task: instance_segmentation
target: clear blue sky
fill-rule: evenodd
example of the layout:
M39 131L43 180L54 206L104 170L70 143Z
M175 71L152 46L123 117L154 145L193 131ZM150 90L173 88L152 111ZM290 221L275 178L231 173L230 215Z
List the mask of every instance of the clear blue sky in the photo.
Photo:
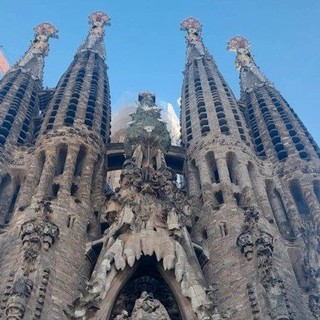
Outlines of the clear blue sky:
M36 24L46 21L53 23L59 30L59 40L51 40L51 51L46 61L44 85L54 87L62 73L67 68L80 44L86 38L88 27L87 18L90 13L97 10L103 10L111 16L112 26L107 28L106 37L107 60L113 109L116 109L125 93L134 93L147 90L155 93L159 100L175 103L180 94L184 66L185 48L184 33L179 30L179 22L190 15L202 21L204 43L214 57L222 73L238 97L239 95L238 73L234 66L234 54L226 51L226 43L231 36L240 35L247 37L252 45L251 49L261 70L272 80L301 118L318 143L320 142L320 54L320 0L153 0L30 0L1 0L0 42L11 63L21 56L28 46L33 36L33 28Z

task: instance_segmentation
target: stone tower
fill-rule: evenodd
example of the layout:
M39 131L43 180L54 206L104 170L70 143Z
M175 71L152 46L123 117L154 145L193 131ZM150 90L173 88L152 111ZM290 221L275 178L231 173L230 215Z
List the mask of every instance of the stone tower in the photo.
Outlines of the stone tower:
M240 73L241 97L240 102L243 106L248 125L250 129L256 152L265 162L270 159L272 163L272 175L265 178L265 186L272 211L274 221L281 235L281 241L284 245L289 256L293 271L297 282L300 287L296 294L309 308L311 315L304 311L302 318L319 319L320 315L319 304L319 237L320 190L319 183L319 166L320 150L310 134L297 115L280 93L259 69L254 60L249 50L250 44L245 38L237 36L231 39L228 44L228 50L236 52L236 66Z
M320 150L300 120L275 87L259 69L250 53L248 40L238 36L229 41L228 48L236 53L236 65L240 73L241 97L237 100L203 43L201 23L192 17L181 22L181 29L186 32L186 56L181 98L181 146L173 146L153 93L141 92L122 143L110 143L110 98L103 40L106 26L110 24L110 19L104 12L96 12L89 16L89 34L54 89L42 89L43 61L49 50L48 39L57 36L57 29L47 22L35 28L35 39L21 60L10 69L0 84L0 319L13 320L95 319L168 320L293 320L320 319L320 178L319 161ZM119 186L113 190L105 181L106 172L122 168ZM177 174L184 174L186 187L178 188Z
M110 110L109 87L105 63L105 55L103 41L105 25L109 24L109 17L100 11L89 16L90 28L88 36L77 52L70 66L60 79L41 115L41 122L36 131L30 133L30 140L35 144L19 147L20 132L29 132L23 129L23 121L29 117L39 114L37 93L40 89L43 63L43 57L48 51L47 37L55 35L55 28L49 24L40 25L36 30L37 37L29 50L19 63L6 75L3 81L4 90L12 81L16 81L18 88L22 86L26 92L19 90L6 96L8 100L16 97L22 99L17 115L18 120L14 122L5 145L4 155L9 154L11 145L18 161L12 161L8 169L1 186L2 221L9 224L1 245L1 262L2 286L7 288L2 301L2 310L5 319L61 319L65 317L63 311L73 301L76 291L83 289L91 267L89 260L85 257L86 243L97 236L98 230L95 213L103 194L103 172L105 151L110 129ZM18 195L8 193L14 189L15 173L23 182ZM8 211L5 201L15 200ZM5 99L3 106L8 105ZM13 219L9 219L13 212Z

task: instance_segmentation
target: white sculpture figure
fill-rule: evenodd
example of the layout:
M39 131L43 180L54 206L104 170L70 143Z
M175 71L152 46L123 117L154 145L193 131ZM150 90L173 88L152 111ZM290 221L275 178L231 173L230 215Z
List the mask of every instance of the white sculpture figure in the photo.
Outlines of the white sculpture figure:
M133 311L132 310L132 315L131 319L134 320L170 320L170 318L167 311L160 301L154 298L152 293L147 293L145 290L141 295L139 299L136 300Z

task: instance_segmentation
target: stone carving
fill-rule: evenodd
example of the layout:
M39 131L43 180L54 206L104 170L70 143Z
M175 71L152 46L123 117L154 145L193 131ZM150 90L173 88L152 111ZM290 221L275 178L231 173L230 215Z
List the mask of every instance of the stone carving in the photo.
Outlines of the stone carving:
M147 293L145 290L141 295L139 299L136 300L132 314L131 319L132 320L170 320L170 318L166 310L159 300L155 299L152 294L153 293Z
M16 280L13 284L7 304L6 313L6 320L19 320L23 319L27 302L30 296L33 286L33 282L24 275Z
M244 217L245 215L244 221L246 225L250 225L252 228L258 222L260 217L259 216L259 212L252 207L248 207L244 212Z
M29 221L25 223L21 226L21 237L24 249L25 249L24 257L26 261L30 262L34 261L37 257L42 246L46 250L48 250L54 242L59 235L59 231L58 227L49 221L45 222L44 218L40 217L33 220Z
M252 260L254 251L256 250L258 266L258 274L261 284L265 290L265 299L271 319L280 320L292 319L290 311L290 307L286 296L286 292L282 280L273 264L273 259L274 243L272 235L258 228L259 214L254 208L247 208L244 214L244 220L243 231L237 239L237 244L248 260ZM254 289L252 282L247 285L248 294L253 314L255 315L255 320L260 318L256 316L260 311Z
M316 319L320 319L320 296L312 294L312 295L309 296L309 307L311 311L315 318Z
M260 234L255 243L257 247L258 263L259 273L260 277L260 281L263 286L265 290L268 309L268 311L272 319L290 319L289 310L289 306L287 302L285 289L281 278L274 267L272 258L273 254L273 237L268 233L260 230Z
M242 83L244 86L246 91L251 90L255 87L259 87L265 83L268 83L268 85L273 86L270 82L266 77L260 70L256 64L252 55L249 50L250 44L248 40L240 36L236 36L229 40L227 49L230 51L233 51L237 53L236 60L236 65L237 69L241 71L243 70L247 71L250 70L252 74L253 74L255 78L253 82L247 80L245 76L242 77Z
M130 279L123 288L117 298L111 314L111 319L116 319L116 315L122 315L123 310L127 311L130 316L134 306L137 299L141 297L141 292L146 291L154 296L154 298L158 299L167 311L171 319L172 320L180 320L181 318L178 306L169 288L164 279L159 278L159 274L155 270L155 273L151 276L142 275L141 277ZM152 264L152 258L147 260Z
M253 284L249 283L247 285L247 289L249 298L252 311L253 314L255 315L261 312L259 307L257 298L255 292ZM254 319L259 319L255 317Z
M7 302L10 297L11 292L14 281L15 272L10 272L9 277L6 283L6 288L4 292L4 296L1 300L0 308L1 310L0 315L0 319L2 319L3 315L4 310L5 311L7 304Z
M58 38L57 34L57 30L52 24L48 23L42 23L34 28L35 34L35 38L32 42L30 47L28 50L19 62L17 66L28 68L33 71L35 77L41 79L43 70L43 61L44 57L48 55L49 47L49 43L48 45L49 38Z
M240 248L241 252L244 254L247 259L247 260L251 260L253 257L253 248L254 244L252 240L252 237L249 231L247 231L240 234L237 240L237 244Z
M308 283L307 291L309 292L309 308L316 319L320 319L320 277L319 254L319 226L314 221L305 219L301 224L300 231L306 247L304 254L302 269L303 269L305 277Z
M48 282L49 280L50 270L48 269L44 269L43 272L42 276L41 283L38 289L37 300L37 304L34 313L34 319L40 319L41 317L42 312L46 294Z
M257 252L258 256L264 256L271 257L273 253L273 238L269 233L262 231L260 231L260 234L255 243L257 247Z
M182 21L180 25L180 29L183 31L187 31L187 34L186 39L188 43L189 44L195 46L195 47L201 55L205 54L201 36L202 27L200 22L197 20L193 18L188 18L183 21Z
M284 288L282 280L278 274L273 270L263 278L261 282L264 288L265 288L268 311L272 319L290 319L289 308L288 302L286 296L286 292Z
M139 100L140 104L136 111L132 116L132 120L128 129L127 130L124 146L127 157L130 157L137 168L142 168L143 180L151 179L152 174L154 174L153 169L159 170L162 168L166 167L163 153L169 149L171 142L170 135L166 128L165 124L160 118L160 110L156 107L154 94L146 93L141 93L139 96Z
M170 138L163 122L159 120L160 114L154 103L154 96L148 93L144 93L139 96L140 104L132 117L133 121L128 129L127 137L124 144L127 158L120 179L120 186L112 196L107 200L105 213L101 216L103 220L108 222L109 226L104 235L104 245L98 262L87 287L87 292L81 300L81 307L75 310L79 320L84 318L87 311L83 306L88 305L94 301L98 302L105 298L117 274L128 267L132 267L142 256L155 256L156 260L161 263L165 271L172 270L184 296L190 299L192 309L199 319L211 319L212 315L218 316L213 304L207 294L207 288L202 284L205 283L198 265L191 264L190 254L195 255L189 235L182 221L187 218L191 211L186 209L186 199L182 191L177 188L174 174L165 164L163 154L170 144ZM149 301L148 296L140 298Z

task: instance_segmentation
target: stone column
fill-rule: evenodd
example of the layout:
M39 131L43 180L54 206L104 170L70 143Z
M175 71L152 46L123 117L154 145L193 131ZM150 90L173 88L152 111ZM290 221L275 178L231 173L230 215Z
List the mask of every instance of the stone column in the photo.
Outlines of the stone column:
M60 187L61 193L68 195L70 195L72 182L73 182L73 176L77 159L78 154L80 149L80 145L69 145L68 148L68 153L66 159L63 175L63 182Z
M49 191L52 186L52 184L55 172L56 162L56 150L55 152L51 154L47 154L47 156L42 173L41 178L40 176L40 181L36 190L36 196L40 198L46 197L46 196L50 195L50 191Z
M234 203L233 191L232 188L227 165L225 158L219 158L221 157L217 158L216 159L217 168L219 173L221 183L220 183L223 196L225 204L226 203Z

